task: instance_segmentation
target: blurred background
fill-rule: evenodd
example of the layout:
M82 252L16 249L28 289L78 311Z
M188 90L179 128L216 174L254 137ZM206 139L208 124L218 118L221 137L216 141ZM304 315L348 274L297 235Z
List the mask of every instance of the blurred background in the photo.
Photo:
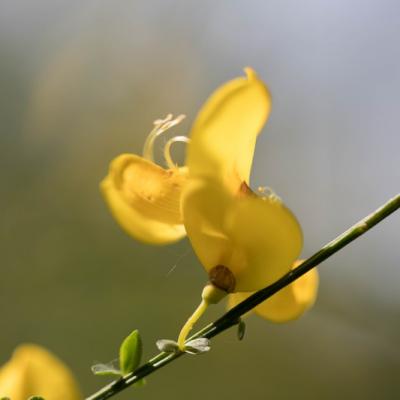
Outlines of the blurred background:
M303 226L305 241L303 257L308 256L399 191L400 4L394 0L280 1L213 1L191 2L172 0L101 1L53 0L19 1L3 0L0 4L0 152L1 207L0 242L1 277L0 304L1 326L0 364L6 361L17 344L28 341L46 346L71 366L86 396L106 383L107 379L91 376L90 365L114 359L121 340L136 327L142 333L147 358L156 352L155 341L160 338L175 338L183 321L195 308L206 276L187 240L168 247L153 247L137 243L123 233L111 217L99 193L98 184L107 172L110 159L123 152L139 153L154 120L170 112L187 114L187 118L173 133L186 134L200 106L216 86L243 73L242 68L250 64L269 86L273 96L273 111L256 150L251 186L270 185L294 212ZM211 353L203 357L186 357L149 377L147 387L128 390L116 398L125 399L216 399L222 396L232 399L394 399L400 391L400 290L400 217L399 212L320 266L320 293L316 306L300 320L286 325L274 325L250 316L245 340L239 343L233 330L214 339ZM225 310L218 305L201 322L209 322Z

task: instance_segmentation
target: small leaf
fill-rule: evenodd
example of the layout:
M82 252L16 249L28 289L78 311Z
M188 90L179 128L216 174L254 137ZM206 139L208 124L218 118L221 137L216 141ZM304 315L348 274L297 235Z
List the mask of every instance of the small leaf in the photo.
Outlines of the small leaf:
M125 375L132 372L139 366L142 354L142 343L140 335L138 330L134 330L123 342L120 348L120 368L124 376Z
M104 364L100 363L92 366L91 369L94 375L105 376L114 375L121 376L122 374L120 370L114 367L112 363Z
M172 340L166 339L159 339L161 340L157 340L156 345L159 350L163 352L170 353L175 353L179 351L179 347L178 343Z
M39 396L32 396L27 399L29 400L45 400L43 397ZM9 399L7 398L3 398L0 400Z
M191 354L197 355L198 354L204 354L204 353L209 351L210 349L210 341L206 338L197 338L199 339L194 339L188 342L185 346L185 352Z
M1 397L0 400L12 400L8 397Z
M237 336L239 341L243 340L243 339L245 335L246 329L246 325L244 321L242 320L241 319L238 325Z
M143 378L139 380L132 385L132 386L137 388L145 386L147 383L146 379L144 378Z

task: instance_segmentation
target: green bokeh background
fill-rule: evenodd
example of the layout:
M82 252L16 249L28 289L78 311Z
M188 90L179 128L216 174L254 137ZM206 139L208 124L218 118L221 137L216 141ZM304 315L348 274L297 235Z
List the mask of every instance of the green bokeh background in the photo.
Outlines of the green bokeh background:
M187 240L167 248L141 245L125 235L112 219L97 189L113 157L124 152L139 153L154 120L170 112L187 114L187 120L173 132L186 134L200 105L218 85L242 73L243 66L252 65L271 88L274 109L257 147L251 185L271 185L300 219L305 235L305 257L399 191L400 176L399 161L400 25L400 4L395 1L215 1L189 2L173 0L129 1L4 1L0 2L0 149L1 153L0 296L1 333L0 364L6 361L17 344L31 341L45 346L61 357L73 370L86 396L108 381L90 374L91 363L115 359L120 341L135 327L142 333L146 358L156 353L155 340L176 337L182 323L196 305L206 277ZM149 377L146 388L130 389L117 399L216 399L222 396L232 399L395 399L400 390L400 368L399 215L395 215L321 266L320 296L314 309L301 319L288 325L274 325L250 316L245 340L239 343L232 331L213 340L211 353L202 357L186 357ZM224 312L220 305L206 315L204 323Z

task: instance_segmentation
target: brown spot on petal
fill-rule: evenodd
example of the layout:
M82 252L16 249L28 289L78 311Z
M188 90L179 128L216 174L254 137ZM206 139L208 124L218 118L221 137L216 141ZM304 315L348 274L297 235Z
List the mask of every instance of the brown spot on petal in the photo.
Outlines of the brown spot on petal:
M238 191L238 196L256 196L256 195L248 185L245 181L241 181L243 182L241 183Z
M214 267L209 271L209 278L211 283L218 288L227 292L231 294L234 290L236 285L236 281L234 276L232 272L226 267L222 265L218 265Z

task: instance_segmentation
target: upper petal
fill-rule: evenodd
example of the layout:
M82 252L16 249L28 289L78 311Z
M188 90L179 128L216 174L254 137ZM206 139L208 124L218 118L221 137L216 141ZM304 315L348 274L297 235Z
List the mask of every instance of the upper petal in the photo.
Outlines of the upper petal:
M78 400L82 398L77 385L69 369L57 358L45 349L35 345L22 345L16 349L10 361L3 366L0 370L0 399L4 396L16 400L25 400L34 395L40 396L50 400Z
M243 181L249 182L250 171L252 162L256 138L263 126L269 114L271 103L270 95L265 85L258 78L253 70L246 68L247 77L237 78L223 85L214 92L201 109L195 121L190 134L191 140L188 150L186 163L191 176L208 176L221 181L231 187L233 182L239 184Z
M185 188L182 202L185 226L190 240L197 255L207 271L218 265L225 265L234 275L236 283L234 291L250 291L257 290L273 282L289 271L292 264L299 254L302 246L302 236L301 229L295 217L280 201L249 195L232 196L230 192L222 186L215 182L203 179L190 180Z
M180 200L183 187L186 181L186 170L182 168L170 169L166 170L147 160L132 154L122 154L112 161L108 175L101 183L101 190L114 217L126 232L138 240L153 244L162 244L177 241L186 235L182 220L180 209Z

